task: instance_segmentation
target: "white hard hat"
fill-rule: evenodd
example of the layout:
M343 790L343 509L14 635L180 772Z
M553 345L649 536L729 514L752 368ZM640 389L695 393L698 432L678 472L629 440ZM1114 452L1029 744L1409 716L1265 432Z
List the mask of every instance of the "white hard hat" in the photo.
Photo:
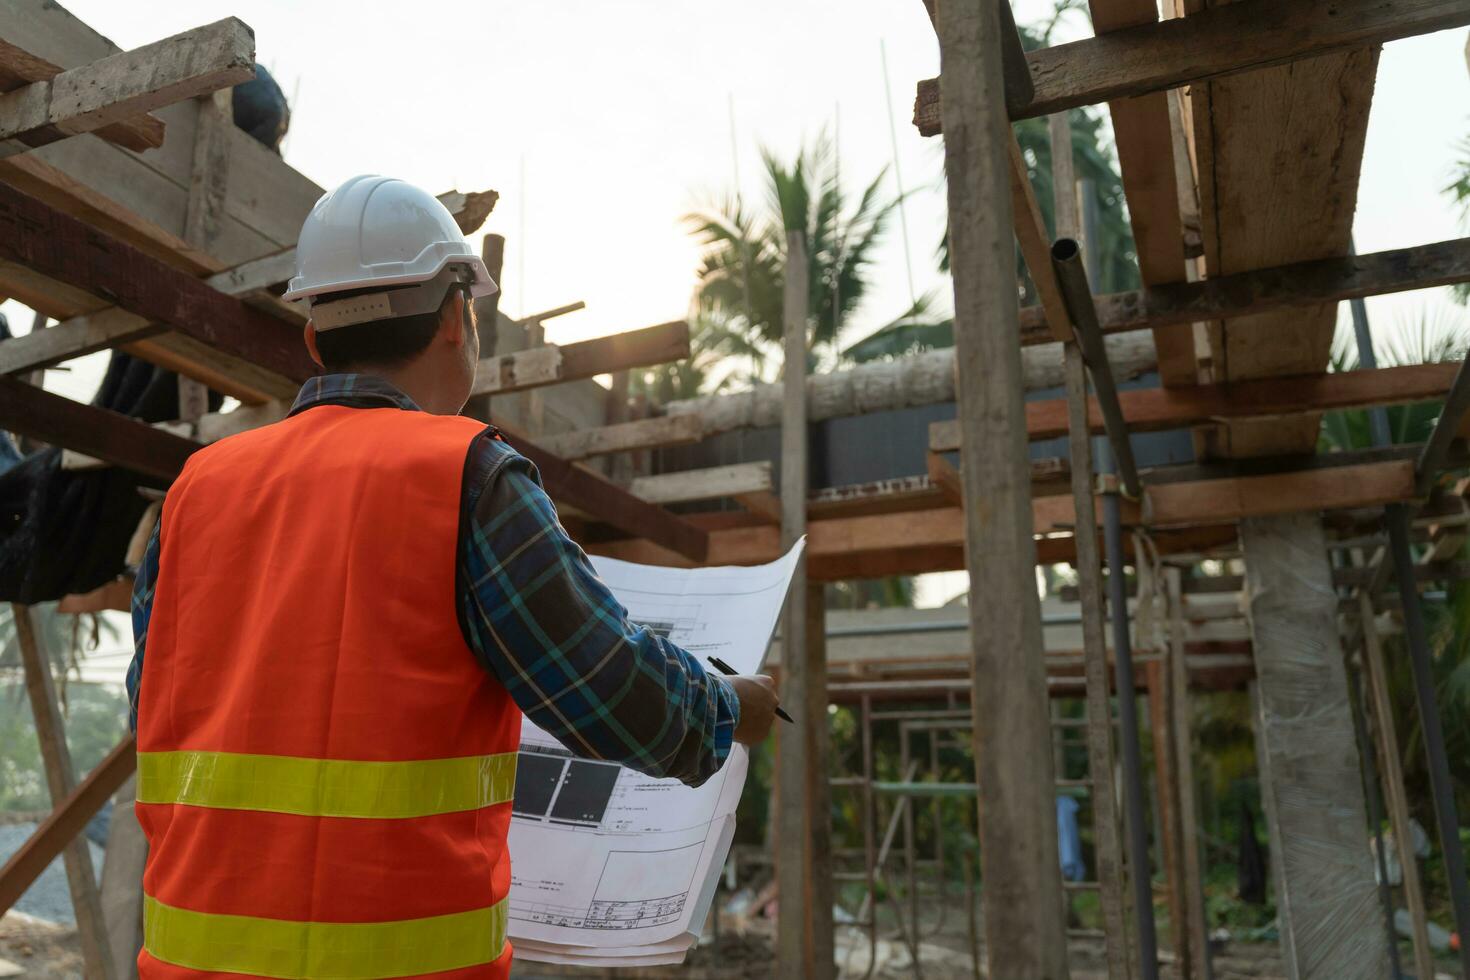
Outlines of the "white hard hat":
M432 195L402 180L372 175L354 177L319 199L305 221L297 243L296 271L283 298L288 301L381 286L385 292L315 305L312 318L318 330L438 309L446 290L456 281L466 284L472 297L487 296L499 290L481 259L473 250L447 209ZM421 284L419 291L388 288Z

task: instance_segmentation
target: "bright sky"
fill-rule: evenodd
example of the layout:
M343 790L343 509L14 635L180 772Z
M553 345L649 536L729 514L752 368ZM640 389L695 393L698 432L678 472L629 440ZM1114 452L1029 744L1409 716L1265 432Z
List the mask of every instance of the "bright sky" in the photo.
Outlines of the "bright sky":
M285 160L327 188L361 171L397 175L435 191L497 189L503 196L485 228L507 236L504 309L513 316L584 299L588 309L550 322L548 339L563 342L645 326L686 314L699 252L680 217L740 183L750 200L761 193L759 146L786 157L825 127L838 131L845 183L856 189L895 159L910 196L906 214L915 288L949 294L933 260L944 225L940 144L919 137L909 122L915 80L937 74L937 45L919 0L746 0L736 3L701 0L544 0L538 3L405 3L279 0L65 0L65 7L126 49L223 17L236 15L256 29L258 59L270 68L294 105ZM1457 144L1470 130L1463 29L1389 44L1383 52L1367 142L1356 232L1361 252L1457 238L1463 231L1444 194ZM903 237L898 222L877 258L880 282L849 328L854 340L902 311L910 297ZM1395 329L1429 309L1444 317L1467 318L1438 291L1368 300L1376 331ZM50 372L47 387L90 398L106 355L95 355L64 373ZM1035 23L1051 11L1050 0L1017 0L1017 20ZM30 315L12 301L4 307L18 333L29 329ZM1074 14L1056 41L1091 33L1084 19ZM892 87L884 89L883 51Z

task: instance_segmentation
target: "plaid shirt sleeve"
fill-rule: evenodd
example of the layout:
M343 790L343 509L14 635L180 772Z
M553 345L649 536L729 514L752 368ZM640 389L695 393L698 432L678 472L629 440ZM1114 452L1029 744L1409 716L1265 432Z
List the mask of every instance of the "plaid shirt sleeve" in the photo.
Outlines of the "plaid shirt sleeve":
M131 613L135 643L135 652L126 675L126 686L129 702L129 721L131 730L136 732L138 719L139 693L145 648L159 566L161 518L151 534L144 556L137 573L131 601Z
M517 704L538 725L578 756L615 761L652 776L676 778L697 786L719 770L729 752L740 709L732 687L721 677L707 673L692 655L628 619L627 612L598 577L581 548L567 536L532 464L505 444L487 437L476 441L466 468L460 570L461 615L466 636L480 662L503 683Z

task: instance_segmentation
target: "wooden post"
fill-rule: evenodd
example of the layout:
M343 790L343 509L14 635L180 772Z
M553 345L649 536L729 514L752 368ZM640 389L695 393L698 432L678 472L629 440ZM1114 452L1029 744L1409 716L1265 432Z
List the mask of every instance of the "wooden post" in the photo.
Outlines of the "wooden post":
M1032 531L1030 480L1024 418L1008 155L1010 136L1001 75L1000 15L996 4L980 0L955 0L937 5L954 291L958 415L962 431L961 467L965 496L976 504L965 508L966 561L974 600L968 604L973 656L973 737L980 804L979 828L986 948L992 976L1063 978L1069 976L1058 857L1046 683Z
M63 722L50 668L41 649L29 606L12 603L11 608L26 679L26 685L45 768L52 806L59 806L76 786L76 778L65 736ZM111 980L115 976L103 918L93 863L85 836L80 834L67 845L63 853L65 866L88 980Z
M1086 700L1088 767L1092 801L1095 856L1108 976L1114 980L1127 980L1131 976L1129 932L1124 912L1122 854L1113 773L1111 688L1103 604L1101 564L1096 521L1077 521L1074 531L1075 561L1081 610ZM1064 354L1071 483L1075 514L1094 513L1092 446L1088 421L1087 377L1080 349L1075 342L1064 345ZM1078 237L1080 228L1069 123L1065 111L1049 117L1053 162L1054 208L1057 237Z
M1434 956L1428 940L1424 899L1416 857L1413 852L1410 818L1384 658L1371 598L1365 589L1358 592L1359 616L1363 639L1362 659L1369 695L1367 706L1379 762L1379 773L1394 839L1397 846L1403 877L1403 890L1411 921L1416 977L1435 977Z
M782 623L782 699L796 719L796 727L785 726L780 734L777 873L780 898L778 928L779 976L795 978L831 978L834 964L827 795L824 617L821 585L809 585L804 557L797 566ZM801 231L788 231L784 315L784 395L781 435L781 544L786 550L806 533L806 502L808 494L808 443L805 376L808 347L808 265L805 236Z
M1180 844L1188 940L1188 962L1180 960L1181 980L1209 980L1211 975L1204 905L1203 878L1192 757L1193 745L1190 719L1188 669L1186 660L1181 571L1176 567L1167 567L1165 573L1169 601L1170 621L1168 633L1170 648L1169 654L1168 715L1174 749L1175 776L1178 786Z
M1157 821L1156 835L1160 842L1159 857L1165 872L1166 896L1174 955L1179 966L1181 980L1191 980L1187 904L1182 874L1181 840L1182 832L1179 823L1178 789L1173 740L1169 720L1168 687L1168 663L1163 661L1151 661L1146 667L1149 726L1154 751Z
M1241 522L1250 622L1257 673L1258 708L1256 718L1272 864L1278 871L1277 907L1282 920L1282 948L1288 974L1300 980L1380 978L1389 973L1386 940L1368 846L1365 803L1336 618L1338 605L1320 517L1316 513L1247 518Z
M100 901L106 922L109 945L118 980L134 980L137 976L137 959L143 943L143 903L142 880L148 849L147 841L135 814L136 780L130 777L114 797L100 885Z
M607 400L606 423L613 425L629 421L629 407L628 400L631 378L629 370L625 369L613 373ZM625 486L632 482L633 476L633 457L627 452L614 455L609 462L609 477L615 482Z
M475 301L475 314L477 322L481 361L498 354L499 318L498 307L503 291L503 287L491 295ZM482 239L481 254L491 277L498 285L503 283L502 273L504 258L505 236L487 233ZM463 413L468 416L487 421L492 419L492 403L490 395L472 395Z

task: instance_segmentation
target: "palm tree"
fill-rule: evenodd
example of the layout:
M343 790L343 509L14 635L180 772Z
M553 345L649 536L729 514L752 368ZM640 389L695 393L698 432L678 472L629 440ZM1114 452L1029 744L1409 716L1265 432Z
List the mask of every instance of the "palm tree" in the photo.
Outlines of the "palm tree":
M881 188L887 170L879 171L853 202L839 181L840 168L831 142L824 133L787 163L768 149L762 149L766 197L763 210L751 210L737 193L716 207L690 213L685 220L705 247L696 296L697 314L714 318L724 330L744 338L753 375L761 375L768 363L779 361L783 332L783 300L786 265L786 232L804 231L808 258L809 358L834 352L849 316L862 305L871 287L873 254L898 204L898 198L884 198ZM894 320L893 324L925 323L930 297L924 297Z

